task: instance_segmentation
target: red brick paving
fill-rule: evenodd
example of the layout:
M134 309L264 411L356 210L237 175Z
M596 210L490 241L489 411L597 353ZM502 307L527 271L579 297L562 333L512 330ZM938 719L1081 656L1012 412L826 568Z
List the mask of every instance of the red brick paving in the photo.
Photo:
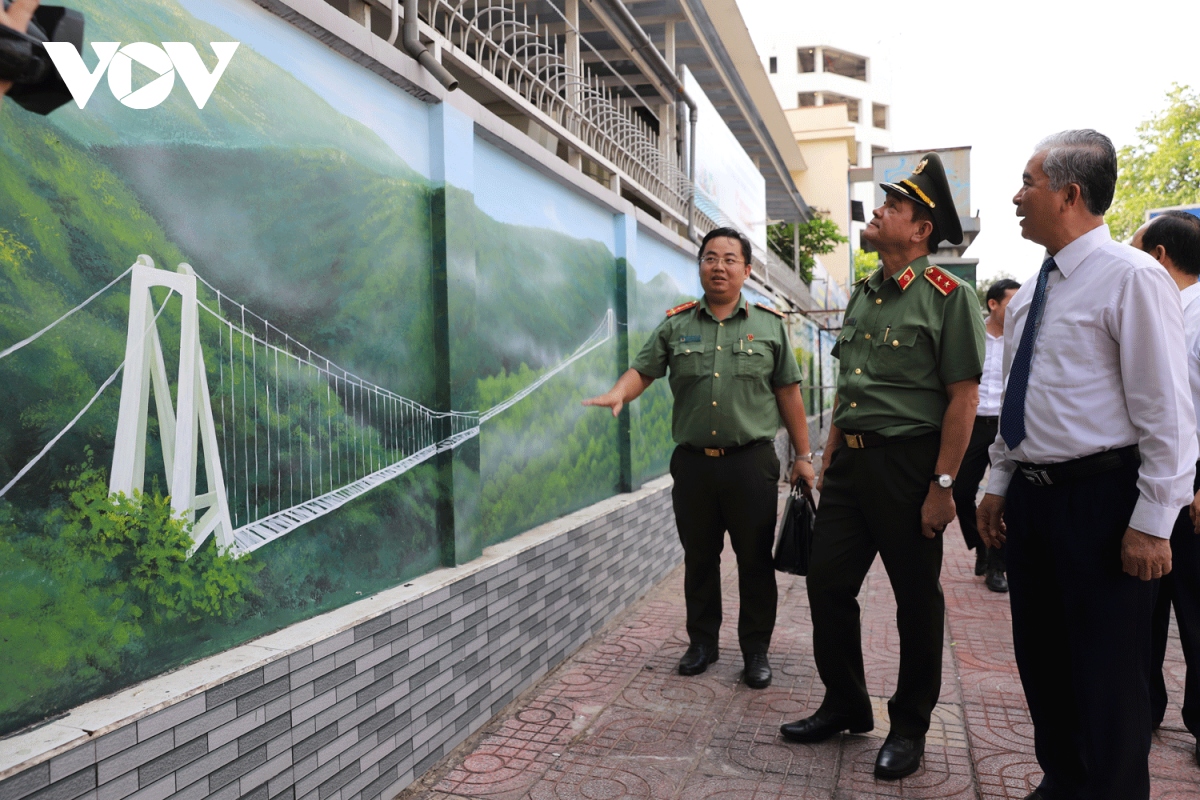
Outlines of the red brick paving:
M973 555L964 548L956 523L948 529L942 581L948 607L942 695L928 739L923 769L899 782L877 781L872 772L875 755L887 728L885 699L894 689L898 656L894 600L880 561L875 564L862 591L864 654L869 687L876 702L876 730L865 736L844 735L817 745L792 744L779 738L778 725L814 712L823 694L811 653L811 627L803 578L781 575L779 617L771 652L775 682L765 691L750 690L738 681L742 665L736 642L736 575L729 547L723 566L726 610L720 661L699 677L681 678L674 669L687 644L680 568L404 794L405 800L562 800L620 798L744 800L850 800L854 798L1025 798L1041 777L1032 749L1032 729L1013 660L1007 596L990 593L973 573ZM1200 800L1200 771L1192 754L1194 743L1179 717L1184 664L1174 630L1167 656L1167 683L1172 701L1151 753L1152 797L1158 800Z

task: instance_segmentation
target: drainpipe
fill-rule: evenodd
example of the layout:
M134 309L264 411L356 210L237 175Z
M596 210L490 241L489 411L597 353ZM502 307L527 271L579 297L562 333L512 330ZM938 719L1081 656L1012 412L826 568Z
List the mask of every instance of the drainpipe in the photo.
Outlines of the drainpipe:
M694 222L695 140L697 104L686 92L682 82L634 17L621 0L590 0L606 11L632 45L634 51L643 57L659 80L675 92L681 107L686 104L689 121L688 152L688 178L692 188L688 198L687 224L689 240L696 242L696 234Z
M433 56L420 41L418 23L417 0L404 0L404 18L402 43L404 51L415 59L437 80L450 92L458 88L458 81ZM391 30L387 41L389 45L394 45L400 32L399 15L399 0L391 0Z

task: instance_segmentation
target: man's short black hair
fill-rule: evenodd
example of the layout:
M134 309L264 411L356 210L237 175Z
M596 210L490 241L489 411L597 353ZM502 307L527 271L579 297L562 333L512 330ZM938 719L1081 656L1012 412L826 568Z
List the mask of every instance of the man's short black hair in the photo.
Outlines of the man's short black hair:
M1143 234L1142 241L1143 250L1151 254L1160 244L1175 266L1182 271L1191 275L1200 275L1200 218L1184 211L1173 210L1164 212L1151 221Z
M995 281L990 285L986 293L985 302L990 304L990 301L1002 302L1007 291L1019 289L1021 284L1013 279L1003 278Z
M702 259L704 254L705 248L710 241L715 238L723 237L735 239L740 243L745 263L749 265L752 263L752 250L751 243L747 236L738 230L731 227L720 227L711 231L704 236L699 249L698 260Z

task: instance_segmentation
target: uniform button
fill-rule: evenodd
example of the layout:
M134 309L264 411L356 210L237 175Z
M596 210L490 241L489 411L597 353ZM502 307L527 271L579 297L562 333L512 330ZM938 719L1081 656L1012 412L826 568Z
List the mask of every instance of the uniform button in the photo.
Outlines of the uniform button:
M753 351L752 349L748 349L748 353L753 353Z
M856 368L855 370L855 374L861 374L862 371L861 368Z
M719 351L722 349L721 346L718 345L716 349Z
M856 408L857 404L856 402L851 402L850 406L853 408Z
M714 373L714 377L717 378L719 378L719 373Z
M724 327L724 323L722 322L718 324L720 327Z
M877 305L882 303L883 302L881 298L877 298L875 302L876 302Z
M718 401L713 401L712 404L712 406L716 407L718 405L717 402Z
M865 334L865 339L870 340L871 338L871 334L867 333L869 334Z
M898 347L899 344L898 340L893 340L892 344L893 346L894 347Z
M689 349L685 349L685 353L690 354L691 350Z
M715 430L711 432L711 435L715 435L714 436L718 433Z

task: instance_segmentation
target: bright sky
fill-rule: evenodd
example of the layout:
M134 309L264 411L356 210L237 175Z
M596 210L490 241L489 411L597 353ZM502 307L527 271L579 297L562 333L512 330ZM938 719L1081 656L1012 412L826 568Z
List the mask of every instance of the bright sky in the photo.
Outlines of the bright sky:
M1015 0L1002 4L942 0L910 4L867 0L851 3L783 2L779 0L737 0L761 50L766 35L793 45L829 44L872 57L872 77L890 94L893 150L972 145L972 202L981 216L981 233L965 255L979 259L981 280L1003 271L1023 280L1035 273L1041 261L1041 248L1021 238L1010 199L1019 187L1021 172L1038 139L1062 129L1092 127L1110 136L1118 147L1135 142L1137 125L1162 109L1172 82L1200 87L1200 62L1194 36L1200 13L1188 0L1143 0L1137 3L1087 5L1063 0Z

